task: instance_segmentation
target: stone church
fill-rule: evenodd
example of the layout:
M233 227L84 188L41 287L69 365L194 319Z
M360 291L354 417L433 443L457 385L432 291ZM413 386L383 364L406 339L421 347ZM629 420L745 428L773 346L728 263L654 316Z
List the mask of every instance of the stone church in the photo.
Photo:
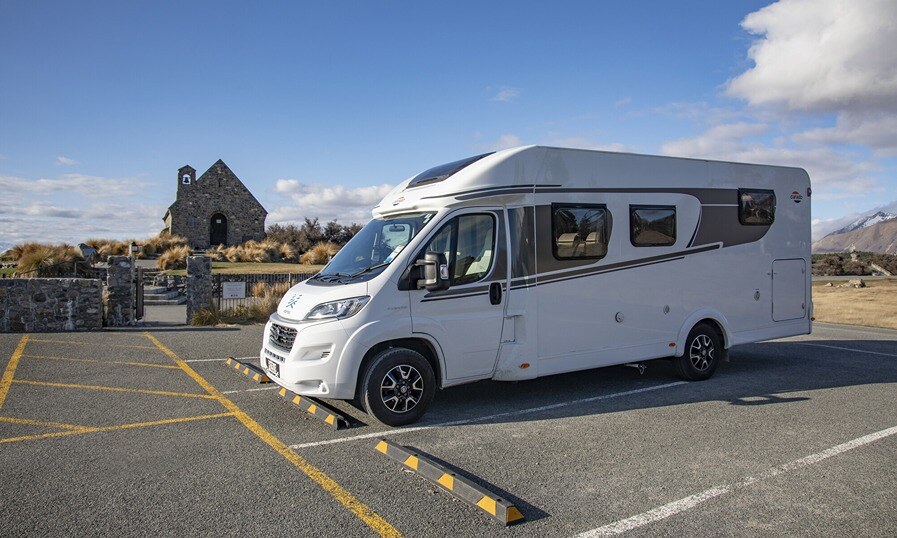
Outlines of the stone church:
M261 241L265 235L266 210L224 162L220 159L197 179L195 169L188 165L178 169L177 192L176 201L169 207L163 218L165 225L163 232L186 237L191 248L203 249L220 245L235 245L250 240Z

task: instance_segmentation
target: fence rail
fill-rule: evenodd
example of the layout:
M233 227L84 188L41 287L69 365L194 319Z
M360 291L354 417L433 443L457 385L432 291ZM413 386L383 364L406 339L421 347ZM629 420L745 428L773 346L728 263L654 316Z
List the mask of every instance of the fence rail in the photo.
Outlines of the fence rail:
M241 306L249 307L271 301L274 297L278 302L284 292L290 287L311 277L316 273L290 273L286 274L215 274L211 276L212 284L213 300L216 307L222 311ZM277 288L283 286L282 290Z

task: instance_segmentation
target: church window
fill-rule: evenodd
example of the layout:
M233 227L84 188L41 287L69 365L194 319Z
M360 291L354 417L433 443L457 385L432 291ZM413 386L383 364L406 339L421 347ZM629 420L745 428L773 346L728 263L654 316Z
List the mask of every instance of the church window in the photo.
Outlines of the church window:
M189 185L191 182L191 178L190 174L184 174L182 177L182 183L185 185Z

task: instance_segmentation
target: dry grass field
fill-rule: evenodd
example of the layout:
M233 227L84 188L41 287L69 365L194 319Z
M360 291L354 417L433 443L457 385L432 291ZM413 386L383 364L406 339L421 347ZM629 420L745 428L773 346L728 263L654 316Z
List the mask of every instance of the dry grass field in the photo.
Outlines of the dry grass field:
M318 265L275 262L269 263L243 262L220 262L216 261L212 263L212 272L215 274L262 274L279 273L314 274L321 270L324 266ZM186 275L186 270L172 270L166 271L166 274L177 275Z
M817 321L897 329L897 280L875 280L866 282L867 288L839 287L847 281L834 281L832 287L826 286L827 282L813 282L813 293L814 315Z

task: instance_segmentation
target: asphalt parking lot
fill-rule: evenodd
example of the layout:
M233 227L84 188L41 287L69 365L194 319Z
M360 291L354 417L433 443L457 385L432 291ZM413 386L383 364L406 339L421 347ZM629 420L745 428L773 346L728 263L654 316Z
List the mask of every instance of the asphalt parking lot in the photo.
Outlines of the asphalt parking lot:
M234 329L161 329L72 334L0 334L0 499L0 527L5 535L146 535L441 536L709 535L897 535L897 331L816 324L814 335L737 347L709 382L680 383L668 361L651 361L644 376L633 368L615 367L512 384L481 382L440 392L423 422L398 430L377 425L347 402L334 405L353 419L353 427L335 431L278 396L273 385L257 385L222 364L224 355L255 356L262 334L261 325ZM515 503L526 520L506 528L375 451L371 445L381 437L420 451Z

